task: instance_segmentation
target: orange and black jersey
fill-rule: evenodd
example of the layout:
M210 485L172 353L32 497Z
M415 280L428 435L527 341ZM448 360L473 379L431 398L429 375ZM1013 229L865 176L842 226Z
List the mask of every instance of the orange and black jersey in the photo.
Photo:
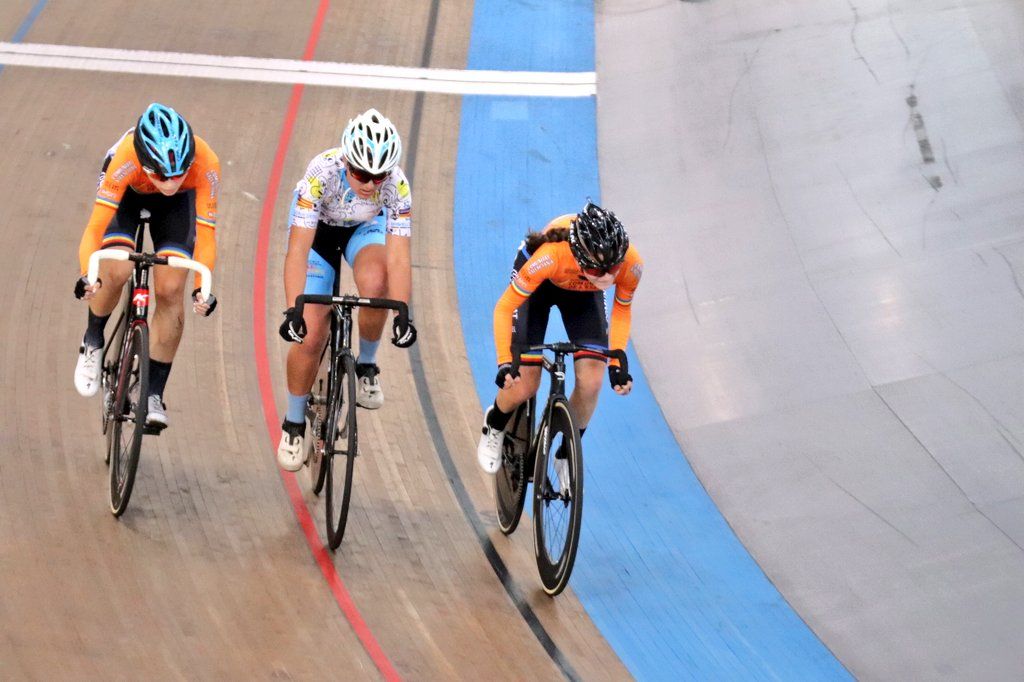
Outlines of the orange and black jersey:
M81 272L86 272L90 255L101 248L113 246L134 246L134 243L106 243L104 234L129 187L138 194L157 194L158 190L143 170L134 148L134 130L129 130L113 147L104 174L98 187L92 213L80 243L79 255ZM220 178L219 159L202 137L194 136L196 151L194 161L187 173L178 192L195 191L196 236L193 258L213 270L216 258L215 232ZM196 287L200 276L196 275ZM182 255L177 253L160 255Z
M543 243L518 270L516 275L495 306L493 320L494 335L498 364L512 361L511 345L514 312L545 280L562 289L584 292L598 292L598 288L587 279L573 256L568 241ZM611 271L614 276L614 297L609 335L609 348L624 350L629 338L631 319L631 304L642 274L643 262L635 247L631 245L626 252L623 262ZM576 214L568 214L556 218L545 227L544 231L568 227Z

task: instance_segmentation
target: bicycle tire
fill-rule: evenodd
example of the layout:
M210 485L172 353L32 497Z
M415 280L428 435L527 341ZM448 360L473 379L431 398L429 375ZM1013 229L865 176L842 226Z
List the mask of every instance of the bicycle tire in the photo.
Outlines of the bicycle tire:
M510 421L512 427L503 440L501 458L494 482L495 488L495 503L499 529L506 535L512 534L516 529L520 520L524 506L527 486L531 473L528 461L528 453L531 445L535 399L532 398L517 409Z
M563 396L552 401L538 446L534 471L533 519L536 561L544 590L549 596L556 596L564 590L572 571L578 547L581 528L583 496L583 473L581 443L569 403ZM568 486L553 481L555 452L552 447L566 447L569 476Z
M326 499L327 536L330 549L335 550L341 543L345 532L351 497L355 458L358 453L355 359L347 351L337 358L335 369L335 380L329 401L325 448L325 458L327 463L326 480L327 493ZM344 448L338 449L338 439L344 439Z
M126 331L128 335L118 362L117 383L114 393L113 410L108 436L110 508L115 517L119 517L126 509L132 492L141 451L141 446L148 406L149 352L148 327L144 321L137 321ZM132 426L128 438L123 437L126 424Z

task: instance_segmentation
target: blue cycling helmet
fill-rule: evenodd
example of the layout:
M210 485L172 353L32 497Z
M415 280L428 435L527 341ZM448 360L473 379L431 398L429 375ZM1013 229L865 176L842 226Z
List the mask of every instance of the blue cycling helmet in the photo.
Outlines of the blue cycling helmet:
M134 147L142 166L168 177L180 176L187 172L195 157L195 146L191 127L184 118L173 109L158 103L152 103L140 117L135 128L134 139Z

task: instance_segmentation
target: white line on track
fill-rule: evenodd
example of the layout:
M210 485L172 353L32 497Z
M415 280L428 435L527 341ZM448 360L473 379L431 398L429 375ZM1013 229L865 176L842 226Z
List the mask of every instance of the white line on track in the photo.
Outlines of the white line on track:
M411 68L391 66L145 51L59 45L0 42L0 64L47 68L205 78L228 80L408 91L450 94L555 97L588 97L596 94L596 74L592 72L531 72Z

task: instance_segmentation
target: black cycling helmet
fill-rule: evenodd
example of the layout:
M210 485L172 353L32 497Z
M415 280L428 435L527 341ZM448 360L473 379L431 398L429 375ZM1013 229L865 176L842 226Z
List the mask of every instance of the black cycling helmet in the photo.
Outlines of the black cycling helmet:
M568 235L570 249L578 264L585 269L592 268L606 271L622 262L629 246L629 238L622 224L614 214L589 201L584 208L571 223Z

